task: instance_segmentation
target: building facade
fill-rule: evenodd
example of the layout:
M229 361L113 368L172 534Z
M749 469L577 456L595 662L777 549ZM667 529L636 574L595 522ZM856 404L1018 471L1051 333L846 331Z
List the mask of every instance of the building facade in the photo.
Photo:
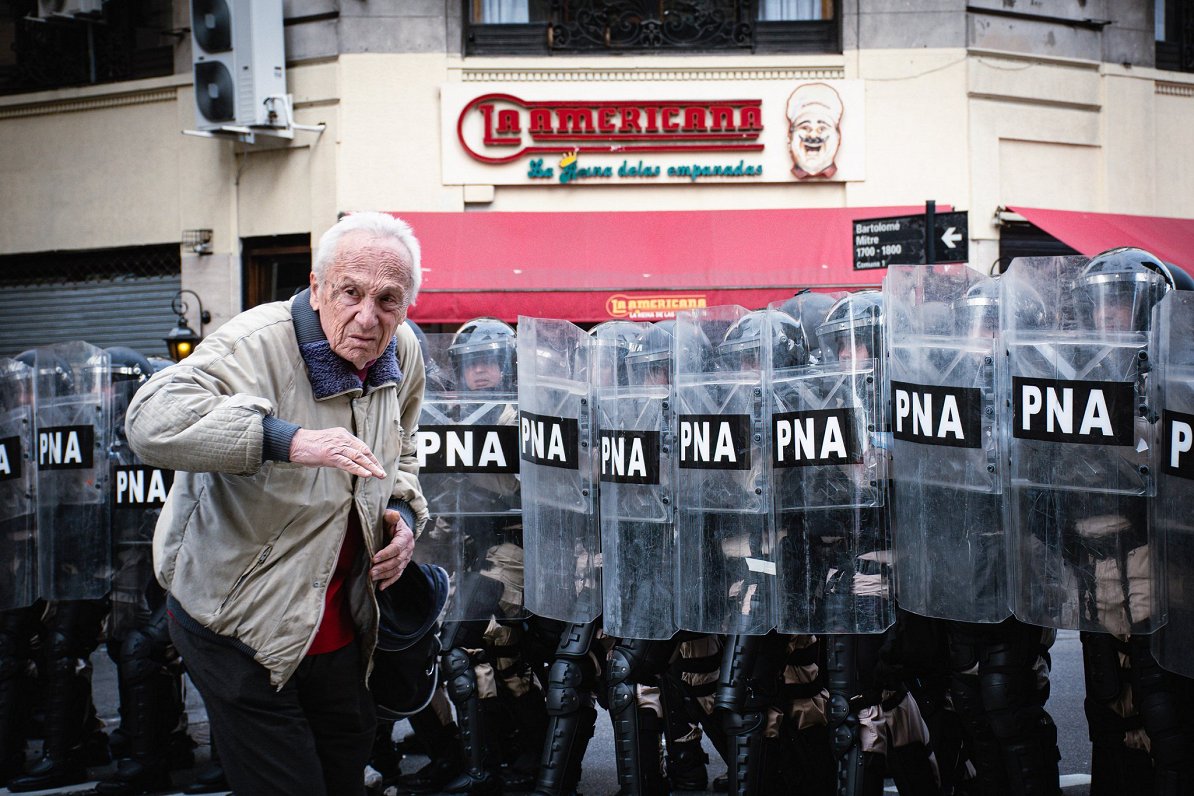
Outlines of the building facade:
M1093 245L1070 228L1124 229L1122 241L1180 245L1194 206L1194 4L1186 0L931 0L558 1L536 0L284 0L278 21L292 110L287 137L234 124L207 126L196 108L192 4L204 21L247 0L65 1L66 12L45 0L0 1L0 153L0 277L0 355L61 338L130 345L155 353L177 317L169 302L184 287L212 314L209 330L249 305L287 296L305 282L311 246L340 213L375 208L409 217L424 242L425 294L411 317L448 327L476 314L560 314L585 323L608 317L660 318L683 306L780 299L797 287L878 285L881 265L855 233L854 221L922 212L926 199L965 215L965 228L937 235L937 260L962 259L985 272L1017 252L1078 250ZM199 323L191 294L183 294L191 327Z

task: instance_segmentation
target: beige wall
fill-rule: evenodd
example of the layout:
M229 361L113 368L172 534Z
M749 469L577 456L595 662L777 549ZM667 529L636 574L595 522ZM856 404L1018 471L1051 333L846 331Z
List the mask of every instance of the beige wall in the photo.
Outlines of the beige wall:
M179 217L176 80L160 79L122 87L123 91L66 90L4 98L0 102L0 209L0 252L93 248L156 243L178 239Z
M930 198L971 212L972 265L986 269L997 253L996 207L1009 205L1194 217L1194 77L1088 62L956 49L855 51L842 56L762 56L719 59L712 69L708 59L466 59L442 54L352 55L294 66L287 75L299 123L327 125L322 135L297 131L294 141L272 149L180 135L195 122L187 76L0 98L0 254L58 249L85 249L178 241L183 229L213 228L215 255L183 259L184 284L201 292L217 323L240 309L240 238L309 231L315 241L342 210L374 208L398 211L560 211L812 207L918 204ZM539 185L472 189L441 184L440 147L456 146L455 131L441 129L438 88L448 81L575 82L622 79L649 67L655 80L787 80L795 76L866 80L867 176L864 182L827 184L596 186L564 190Z

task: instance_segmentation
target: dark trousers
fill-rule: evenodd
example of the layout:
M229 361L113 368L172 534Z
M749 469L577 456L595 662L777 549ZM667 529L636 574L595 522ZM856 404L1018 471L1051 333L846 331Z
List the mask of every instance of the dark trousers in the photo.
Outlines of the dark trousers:
M275 794L282 796L348 796L364 794L363 779L373 740L375 721L373 701L365 686L357 643L334 652L307 657L279 692L270 684L268 671L242 651L186 629L173 619L170 623L171 636L205 704L213 735L219 737L221 761L231 788L240 796Z

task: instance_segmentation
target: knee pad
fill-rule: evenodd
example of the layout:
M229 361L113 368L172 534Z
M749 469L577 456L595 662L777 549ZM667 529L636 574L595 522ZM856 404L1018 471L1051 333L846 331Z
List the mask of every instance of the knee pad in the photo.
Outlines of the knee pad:
M83 668L84 658L80 653L84 652L69 636L58 628L48 628L43 637L43 659L47 674L56 674L60 676L73 676Z
M548 714L555 716L569 715L577 712L581 706L583 685L586 678L582 667L577 661L569 659L559 659L553 663L548 676L548 684L546 696L546 709Z
M852 715L848 699L843 694L832 694L827 706L827 718L830 730L831 748L835 757L840 758L844 757L856 744L858 736L858 724L857 717Z
M609 690L610 696L609 700L610 704L609 709L610 713L615 716L622 713L628 709L637 710L637 696L635 686L631 683L623 681L618 681L610 684Z
M120 676L127 685L144 682L164 670L168 663L167 655L168 647L164 639L155 638L152 634L141 628L136 628L120 644L118 664Z
M457 704L465 703L476 694L477 690L476 676L473 667L471 658L467 652L460 648L454 648L447 653L444 660L444 665L447 675L446 689L451 700Z
M634 660L629 650L619 643L611 652L608 665L607 676L612 690L613 686L628 683L635 669Z

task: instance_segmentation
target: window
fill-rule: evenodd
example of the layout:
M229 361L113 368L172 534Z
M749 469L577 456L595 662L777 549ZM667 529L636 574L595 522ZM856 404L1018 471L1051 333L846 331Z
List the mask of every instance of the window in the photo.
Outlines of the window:
M1194 72L1194 0L1154 0L1155 14L1156 68L1175 71Z
M806 21L832 19L833 15L832 3L824 0L758 0L758 18L759 22L780 21Z
M655 53L735 51L834 52L841 51L835 0L466 0L465 54L530 54Z
M242 300L245 309L269 302L286 300L308 286L312 260L310 236L305 234L247 238L242 240L243 291Z
M90 2L60 3L69 13L39 18L37 0L0 0L0 95L167 75L173 74L175 36L170 32L172 16L170 0L126 0L98 3Z

